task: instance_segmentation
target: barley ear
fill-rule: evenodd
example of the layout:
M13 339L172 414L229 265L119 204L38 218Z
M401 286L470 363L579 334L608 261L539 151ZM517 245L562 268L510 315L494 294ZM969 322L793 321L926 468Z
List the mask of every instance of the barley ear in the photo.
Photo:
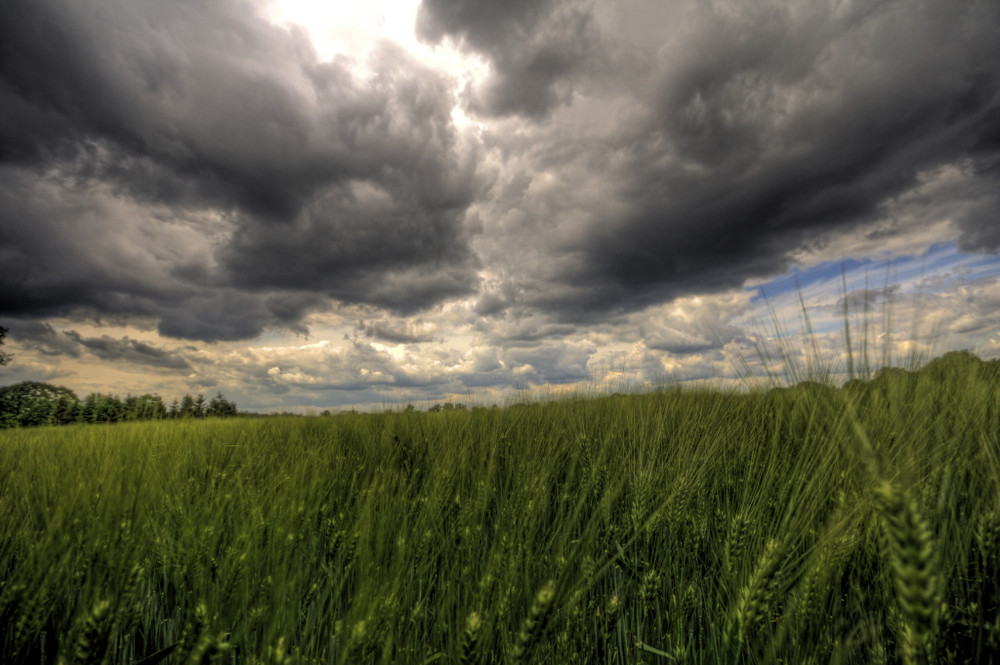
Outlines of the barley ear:
M228 653L232 650L232 646L227 640L229 635L225 633L220 633L214 636L207 634L203 635L188 658L189 665L209 665Z
M638 534L641 531L649 531L655 528L651 514L652 494L652 478L645 469L635 474L632 484L632 500L630 506L630 516L634 531Z
M748 548L751 524L749 519L745 513L741 512L735 515L731 522L725 545L724 556L724 564L728 572L736 576L740 569L742 560Z
M895 583L897 599L902 614L901 637L903 661L908 665L926 664L933 660L933 643L936 636L940 607L940 581L935 573L936 559L932 532L927 522L922 516L914 499L906 492L888 481L883 481L875 488L875 496L885 529L885 542Z
M749 632L761 628L777 589L780 571L781 551L775 540L771 539L768 544L750 581L743 589L738 602L724 632L724 643L728 646L735 636L740 645L744 642Z
M543 625L555 595L555 584L554 580L549 580L537 593L528 615L523 622L519 633L516 638L512 653L514 663L522 662L528 650L534 643L542 631Z
M114 623L118 625L118 630L123 634L128 632L136 622L140 611L140 600L139 587L147 571L144 563L136 563L130 571L116 609Z
M99 600L85 616L73 645L73 650L69 665L96 665L103 662L108 647L113 617L110 600Z
M468 615L461 645L461 653L459 661L462 665L472 665L478 661L477 647L479 632L481 628L481 621L477 612L473 611Z
M293 661L292 656L287 651L286 642L284 637L280 637L275 647L268 647L266 652L267 658L266 663L269 665L291 665Z
M1000 512L992 511L981 517L977 525L976 536L984 563L989 565L1000 552Z
M194 651L202 637L204 631L207 625L207 609L204 603L199 602L195 609L194 616L192 620L186 624L179 641L178 648L178 654L190 654Z

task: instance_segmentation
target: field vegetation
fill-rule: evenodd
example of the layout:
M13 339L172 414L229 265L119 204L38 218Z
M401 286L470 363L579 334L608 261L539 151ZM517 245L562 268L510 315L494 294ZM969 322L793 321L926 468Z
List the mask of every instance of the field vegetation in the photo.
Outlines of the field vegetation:
M749 393L677 389L492 408L294 418L182 420L13 429L0 432L0 661L10 663L497 663L1000 663L1000 364L957 352L930 362L920 371L893 370L837 388L815 383Z

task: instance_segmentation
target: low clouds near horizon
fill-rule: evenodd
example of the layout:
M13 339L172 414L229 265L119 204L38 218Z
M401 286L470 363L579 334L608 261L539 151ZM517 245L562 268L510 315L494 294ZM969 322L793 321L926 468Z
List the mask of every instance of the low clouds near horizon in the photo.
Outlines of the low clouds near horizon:
M919 255L937 242L995 258L1000 240L1000 6L991 1L905 0L878 2L628 2L423 0L412 18L415 42L484 67L476 80L423 59L408 45L382 39L362 59L346 53L322 60L304 28L270 23L264 2L11 0L0 9L0 316L20 323L24 340L42 356L84 354L197 375L215 346L272 335L315 335L323 321L366 346L434 345L441 357L397 369L395 382L466 366L465 383L556 384L581 380L604 343L643 343L635 354L705 354L739 336L722 312L695 324L648 319L678 300L710 295L729 304L746 283L766 281L795 266L897 253ZM299 366L299 373L267 373L269 385L354 383ZM76 322L105 320L156 332L155 339L129 331L74 333ZM180 349L184 339L207 345L187 359ZM63 331L39 327L64 320Z

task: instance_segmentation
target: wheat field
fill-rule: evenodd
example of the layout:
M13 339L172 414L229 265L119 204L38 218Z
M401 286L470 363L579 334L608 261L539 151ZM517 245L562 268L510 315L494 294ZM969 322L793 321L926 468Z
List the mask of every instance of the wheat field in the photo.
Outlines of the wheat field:
M181 421L0 431L0 661L7 663L463 663L1000 663L1000 363L985 363L968 354L949 354L916 372L892 371L836 389L810 382L788 389L749 392L667 389L647 394L582 397L502 408L284 418Z

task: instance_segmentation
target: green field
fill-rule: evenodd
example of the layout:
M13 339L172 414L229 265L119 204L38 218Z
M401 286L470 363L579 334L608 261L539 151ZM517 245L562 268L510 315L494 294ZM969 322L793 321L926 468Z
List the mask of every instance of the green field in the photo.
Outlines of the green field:
M1000 663L1000 364L953 353L912 374L898 370L836 390L816 384L749 394L667 389L651 394L580 398L503 408L308 417L180 421L17 429L0 432L0 659L5 664L49 662L428 663Z

